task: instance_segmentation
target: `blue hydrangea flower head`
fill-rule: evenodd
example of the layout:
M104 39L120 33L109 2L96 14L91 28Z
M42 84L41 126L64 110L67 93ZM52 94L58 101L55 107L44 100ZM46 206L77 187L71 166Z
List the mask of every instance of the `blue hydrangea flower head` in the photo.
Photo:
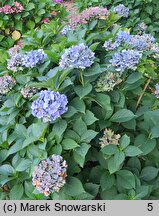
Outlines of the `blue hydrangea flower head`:
M106 40L103 46L107 52L108 51L113 50L120 46L120 43L115 42L117 41L113 42L112 39L109 39L107 42Z
M10 49L9 52L11 58L7 61L7 68L12 71L15 72L19 70L23 70L23 68L32 68L37 66L37 64L42 64L47 56L42 49L34 50L24 53L20 53L18 49L17 51L14 47L14 49Z
M23 67L30 68L36 67L37 64L39 64L43 63L47 55L44 53L43 49L39 49L37 50L33 50L29 52L27 52L24 56L23 64L25 66Z
M123 43L127 43L131 40L131 36L130 33L129 33L125 31L119 31L115 39L116 42L120 44Z
M124 17L128 17L129 13L129 8L126 7L122 4L117 5L114 9L114 12L118 14L120 16Z
M63 114L68 110L67 104L68 102L67 97L63 94L49 90L43 90L40 92L40 96L37 100L33 101L32 105L31 107L33 116L37 117L37 118L41 119L45 122L53 121L60 117Z
M90 50L87 46L82 43L81 44L74 46L73 46L70 48L66 49L64 53L61 57L60 63L60 67L65 68L63 69L73 68L82 69L82 70L86 68L91 66L94 62L95 57L95 53Z
M57 155L53 154L52 156L46 159L41 161L38 166L36 166L32 175L32 182L33 184L39 192L44 194L46 196L50 195L50 193L57 192L63 187L66 182L67 173L66 175L67 168L67 164L65 160L59 155Z
M129 40L129 44L139 51L150 50L154 43L155 43L155 39L152 35L148 34L144 34L142 35L134 35L132 36L130 42Z
M110 59L110 63L111 63L114 68L115 66L116 71L122 72L126 69L130 69L135 70L137 67L137 63L138 65L140 60L142 56L142 55L139 51L133 50L123 50L119 52L118 52L113 55L111 61Z

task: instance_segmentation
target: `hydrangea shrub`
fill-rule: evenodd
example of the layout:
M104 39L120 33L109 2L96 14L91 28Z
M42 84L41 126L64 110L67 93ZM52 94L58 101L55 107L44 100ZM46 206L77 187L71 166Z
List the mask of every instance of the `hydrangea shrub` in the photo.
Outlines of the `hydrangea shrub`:
M108 13L104 16L91 15L87 22L79 23L72 29L67 16L62 20L56 19L38 26L35 30L26 31L23 35L23 41L8 48L0 59L0 194L1 199L76 200L106 199L119 200L158 199L159 186L158 181L159 161L159 130L158 126L159 116L159 90L158 81L159 46L154 37L143 26L137 31L122 26L123 16L127 16L128 10L120 6L115 10L115 4L109 11L107 8L97 9ZM64 26L69 26L69 30L62 34ZM62 7L61 2L56 2L55 7ZM92 7L86 11L95 11Z

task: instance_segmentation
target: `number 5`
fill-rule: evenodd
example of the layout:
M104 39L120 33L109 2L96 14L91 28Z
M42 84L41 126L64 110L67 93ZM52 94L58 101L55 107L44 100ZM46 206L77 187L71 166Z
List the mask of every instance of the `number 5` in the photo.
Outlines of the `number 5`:
M148 203L147 208L148 211L152 211L153 209L153 203Z

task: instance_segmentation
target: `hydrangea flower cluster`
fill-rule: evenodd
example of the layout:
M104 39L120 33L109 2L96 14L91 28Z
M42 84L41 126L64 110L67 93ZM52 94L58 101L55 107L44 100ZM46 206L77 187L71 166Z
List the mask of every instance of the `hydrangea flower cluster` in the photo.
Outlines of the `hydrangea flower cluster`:
M32 96L38 92L38 91L39 90L34 87L25 87L21 89L21 94L22 94L24 98L28 99L32 97L34 97Z
M24 7L18 2L14 2L14 6L12 7L9 5L4 5L4 6L0 8L0 13L9 14L17 13L21 13L24 9Z
M154 95L155 93L156 98L159 98L159 84L156 84L155 86L155 90Z
M35 167L34 171L32 175L32 182L33 184L39 192L44 194L46 196L50 195L50 193L57 192L63 187L66 182L67 173L66 175L67 168L67 164L65 160L59 155L57 155L53 154L51 157L41 161L39 165Z
M49 90L43 90L40 92L40 96L37 100L33 101L32 105L31 107L33 116L34 116L40 119L43 119L44 122L47 122L56 120L58 118L68 110L67 104L68 102L67 97L63 94Z
M142 22L138 24L138 27L141 32L145 32L148 27L144 22Z
M78 14L71 14L73 15L69 17L69 26L70 24L71 28L75 28L80 25L83 24L89 23L87 22L93 19L107 19L109 15L109 10L108 12L107 8L95 7L91 7L86 9L85 10Z
M112 129L107 129L107 127L104 131L104 133L103 137L98 140L100 140L99 144L100 144L102 149L104 147L111 144L115 145L119 145L119 143L118 143L121 136L119 135L121 134L114 134L114 131L110 130Z
M47 55L44 53L43 49L37 49L39 50L34 50L26 53L25 55L24 53L23 65L24 67L31 68L36 67L37 64L39 64L43 63Z
M7 69L12 71L14 72L18 72L16 71L21 70L23 69L23 65L24 55L20 53L17 53L17 54L10 56L12 57L8 60L7 61Z
M120 45L122 43L129 43L130 42L132 37L129 32L123 31L119 31L115 39L116 43L118 43Z
M109 39L107 42L106 40L103 46L105 49L107 51L117 49L115 48L119 47L120 44L115 41L114 43L112 39Z
M6 94L15 86L16 82L16 80L12 77L8 75L4 75L3 77L0 77L0 94Z
M13 47L8 50L8 54L11 56L9 57L17 55L19 52L21 48L21 46L19 45L14 45Z
M108 92L113 90L115 86L119 84L119 83L123 81L120 78L120 74L116 73L108 72L106 72L102 74L101 75L98 80L96 84L95 88L97 92Z
M129 8L125 7L123 4L119 4L119 5L115 7L113 11L119 15L120 16L124 17L128 17L129 13Z
M151 48L155 42L155 38L149 34L145 34L141 35L134 35L132 36L130 41L129 42L130 45L136 49L140 51L147 50L151 50Z
M155 39L152 35L148 34L145 34L145 33L141 35L137 34L138 35L130 35L130 33L123 31L119 31L115 38L114 43L112 39L110 39L104 43L103 47L107 50L105 51L113 50L120 46L123 43L130 47L139 51L146 51L151 50L155 52L158 52L159 50L159 46L155 43Z
M123 43L129 43L131 39L131 37L130 33L123 31L119 31L115 38L115 39L114 43L112 39L109 39L107 42L106 40L103 46L106 50L106 51L113 50L120 46L122 42Z
M61 32L61 35L66 35L71 29L72 28L68 25L64 26L65 27L61 30L60 34Z
M8 51L10 55L11 58L7 61L7 68L12 71L15 72L18 70L22 70L24 68L22 67L31 68L38 66L36 65L39 64L43 63L47 55L46 55L42 49L35 50L27 52L24 54L19 53L20 48L15 47L15 49L12 48L12 51L11 49Z
M82 70L86 68L91 66L94 62L95 57L95 53L90 50L87 46L82 43L81 44L74 46L73 46L70 48L66 49L64 53L61 57L60 63L60 67L67 69L68 68L75 68L82 69Z
M135 70L137 67L137 63L138 65L140 60L142 56L142 55L139 51L133 50L123 50L118 52L113 55L111 60L109 60L113 67L115 67L116 71L122 72L126 69L130 69Z

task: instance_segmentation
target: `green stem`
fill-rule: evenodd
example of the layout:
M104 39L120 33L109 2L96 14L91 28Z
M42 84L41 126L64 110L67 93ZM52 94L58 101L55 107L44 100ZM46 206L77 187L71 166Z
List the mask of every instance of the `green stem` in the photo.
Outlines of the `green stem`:
M83 87L84 87L84 83L83 74L81 70L80 73L80 80Z

